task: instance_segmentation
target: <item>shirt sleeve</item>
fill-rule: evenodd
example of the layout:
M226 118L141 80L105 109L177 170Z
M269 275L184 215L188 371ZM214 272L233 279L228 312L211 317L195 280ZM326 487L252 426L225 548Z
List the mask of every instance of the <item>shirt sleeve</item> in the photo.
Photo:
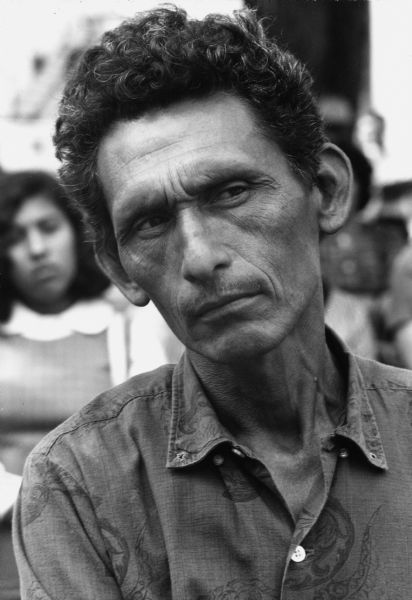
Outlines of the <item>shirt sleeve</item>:
M44 455L34 454L27 460L22 486L15 508L13 520L13 538L21 585L21 600L70 600L76 598L84 600L117 600L122 598L112 561L111 551L102 534L102 526L97 517L94 504L84 488L62 467L55 464Z

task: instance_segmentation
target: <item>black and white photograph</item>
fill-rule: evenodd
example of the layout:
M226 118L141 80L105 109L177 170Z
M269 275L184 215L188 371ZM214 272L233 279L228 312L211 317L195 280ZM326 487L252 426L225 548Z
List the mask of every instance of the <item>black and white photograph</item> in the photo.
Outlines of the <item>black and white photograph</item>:
M146 0L0 0L0 600L412 600L412 166L408 139L412 131L412 3L408 0L184 0L165 3Z

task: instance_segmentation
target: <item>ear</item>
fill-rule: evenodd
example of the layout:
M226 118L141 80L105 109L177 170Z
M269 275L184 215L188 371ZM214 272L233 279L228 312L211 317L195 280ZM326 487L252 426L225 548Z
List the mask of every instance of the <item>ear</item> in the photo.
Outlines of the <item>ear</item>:
M322 149L320 166L318 171L317 186L321 195L318 208L318 215L320 230L324 233L333 233L339 229L346 221L351 211L353 178L351 163L342 150L332 143L326 143Z
M133 304L137 306L144 306L148 304L150 299L142 288L138 284L131 280L123 268L118 255L117 250L110 248L103 248L98 250L97 251L97 260L102 269L113 283L117 286L126 298Z

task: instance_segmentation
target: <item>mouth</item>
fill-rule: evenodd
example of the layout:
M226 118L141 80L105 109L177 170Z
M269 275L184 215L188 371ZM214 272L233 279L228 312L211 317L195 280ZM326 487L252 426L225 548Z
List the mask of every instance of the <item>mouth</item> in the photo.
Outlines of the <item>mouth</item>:
M56 277L58 273L56 268L52 265L42 265L33 269L32 274L34 279L39 282L48 281L46 280L52 279Z
M225 295L215 299L209 300L200 304L195 311L195 318L206 320L215 318L219 316L223 316L247 306L256 297L257 292L252 293L240 293Z

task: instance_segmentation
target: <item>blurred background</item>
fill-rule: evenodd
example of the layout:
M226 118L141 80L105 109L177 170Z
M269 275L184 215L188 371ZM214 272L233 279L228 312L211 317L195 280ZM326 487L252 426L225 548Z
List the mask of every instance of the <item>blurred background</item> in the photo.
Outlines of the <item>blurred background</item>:
M36 168L54 170L57 166L51 139L59 98L67 75L81 52L107 30L138 11L154 7L157 3L149 0L42 0L35 2L28 0L1 0L0 5L0 83L1 87L0 102L0 167L5 170L31 169ZM193 17L201 17L210 12L230 12L243 4L237 0L212 0L206 1L186 0L180 3Z
M412 77L412 39L410 32L412 4L407 0L248 0L183 0L179 3L193 16L201 16L209 12L229 12L245 4L256 9L261 16L266 17L269 30L307 64L315 77L317 92L328 100L327 110L352 128L356 127L362 142L377 163L375 177L379 181L393 181L410 177L409 141L407 133L412 130ZM106 29L138 11L157 4L147 0L42 0L36 3L29 0L3 0L0 5L0 164L3 169L52 168L56 166L50 137L60 93L67 73L74 64L80 52ZM379 127L384 123L384 145Z

